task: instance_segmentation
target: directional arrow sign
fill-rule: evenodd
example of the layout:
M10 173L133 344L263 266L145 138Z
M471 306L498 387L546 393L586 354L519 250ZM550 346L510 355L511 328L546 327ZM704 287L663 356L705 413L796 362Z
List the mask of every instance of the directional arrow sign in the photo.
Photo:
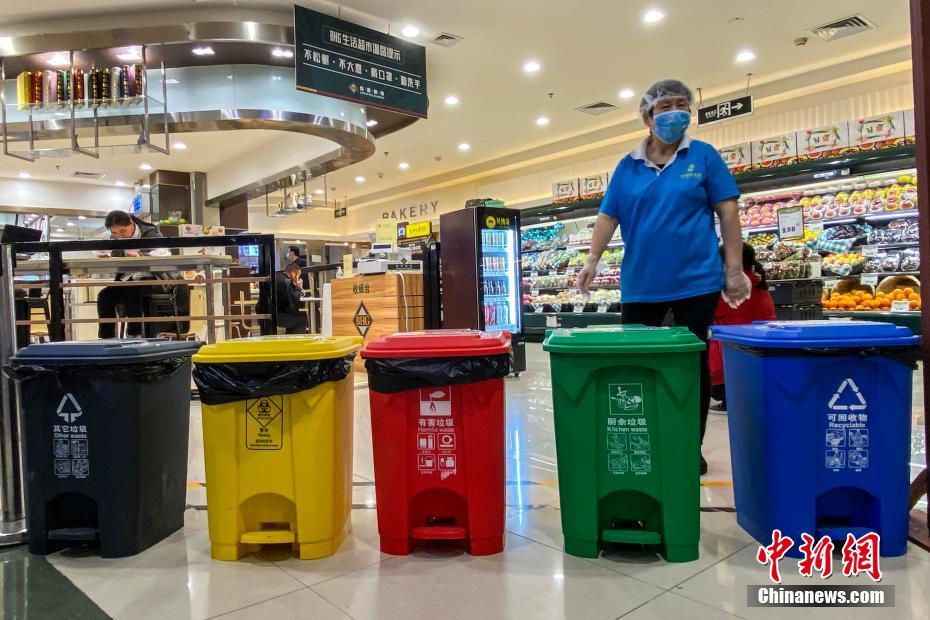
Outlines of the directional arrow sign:
M752 114L753 108L753 99L751 95L745 96L722 102L699 108L697 112L697 125L702 126L724 121L734 118Z

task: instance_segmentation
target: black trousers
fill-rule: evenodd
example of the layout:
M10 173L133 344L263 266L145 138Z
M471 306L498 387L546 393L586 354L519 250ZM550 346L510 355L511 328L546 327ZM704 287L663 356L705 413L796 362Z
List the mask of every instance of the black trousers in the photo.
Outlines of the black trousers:
M304 334L308 333L308 318L306 314L302 313L283 313L279 312L277 315L277 322L279 327L285 328L287 334Z
M106 287L101 290L97 299L97 312L99 318L116 318L116 308L122 308L122 316L129 317L143 317L143 302L145 298L153 294L163 292L163 288L159 286L129 286L125 287ZM115 338L115 331L116 325L112 323L103 323L98 326L98 337L102 339ZM142 336L142 323L127 323L127 336Z
M707 342L709 328L712 324L720 296L719 291L710 294L668 302L650 303L623 303L621 321L625 324L640 324L650 326L660 326L669 312L675 325L686 327L702 341ZM706 350L700 354L700 436L702 442L704 437L710 401L710 376L708 362L708 354Z

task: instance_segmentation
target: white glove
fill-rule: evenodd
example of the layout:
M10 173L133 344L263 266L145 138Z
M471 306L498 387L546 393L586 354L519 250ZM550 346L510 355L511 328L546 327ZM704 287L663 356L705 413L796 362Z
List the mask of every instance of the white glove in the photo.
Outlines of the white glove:
M728 270L726 273L726 282L724 291L721 294L724 301L732 308L736 308L747 299L750 297L752 284L750 278L741 270Z

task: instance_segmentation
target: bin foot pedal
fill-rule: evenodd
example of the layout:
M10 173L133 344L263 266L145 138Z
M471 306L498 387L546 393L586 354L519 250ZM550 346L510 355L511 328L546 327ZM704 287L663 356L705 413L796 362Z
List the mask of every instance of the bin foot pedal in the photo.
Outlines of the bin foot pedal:
M296 532L288 530L272 530L259 530L246 532L241 535L240 542L244 544L256 544L260 545L275 544L293 544L296 540Z
M606 529L602 531L602 541L612 543L619 543L653 545L661 543L661 537L659 533L654 531L638 529Z
M851 534L857 538L874 531L868 528L862 527L825 527L816 529L816 535L818 539L826 536L833 540L846 540L847 534Z
M99 535L99 530L96 528L61 528L48 531L47 536L48 540L73 541L90 541L97 540Z
M413 528L412 533L413 538L421 540L461 540L467 537L465 528L452 526L423 526Z

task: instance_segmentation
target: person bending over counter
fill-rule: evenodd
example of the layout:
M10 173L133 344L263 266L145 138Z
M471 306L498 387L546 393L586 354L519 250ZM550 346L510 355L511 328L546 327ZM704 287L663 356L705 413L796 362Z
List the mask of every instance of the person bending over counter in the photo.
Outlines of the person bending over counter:
M142 317L146 298L154 294L174 293L175 286L169 285L140 286L104 287L97 296L97 310L99 318L116 318L118 308L122 309L122 317ZM147 223L125 211L115 210L106 215L105 224L111 239L143 239L164 238L157 226ZM115 281L170 280L180 280L181 276L176 272L132 272L134 273L116 273ZM151 256L165 256L171 253L166 249L114 250L110 252L96 252L98 257ZM98 329L98 338L105 339L115 337L115 323L101 323ZM129 337L141 337L143 330L142 323L129 323L126 330Z

